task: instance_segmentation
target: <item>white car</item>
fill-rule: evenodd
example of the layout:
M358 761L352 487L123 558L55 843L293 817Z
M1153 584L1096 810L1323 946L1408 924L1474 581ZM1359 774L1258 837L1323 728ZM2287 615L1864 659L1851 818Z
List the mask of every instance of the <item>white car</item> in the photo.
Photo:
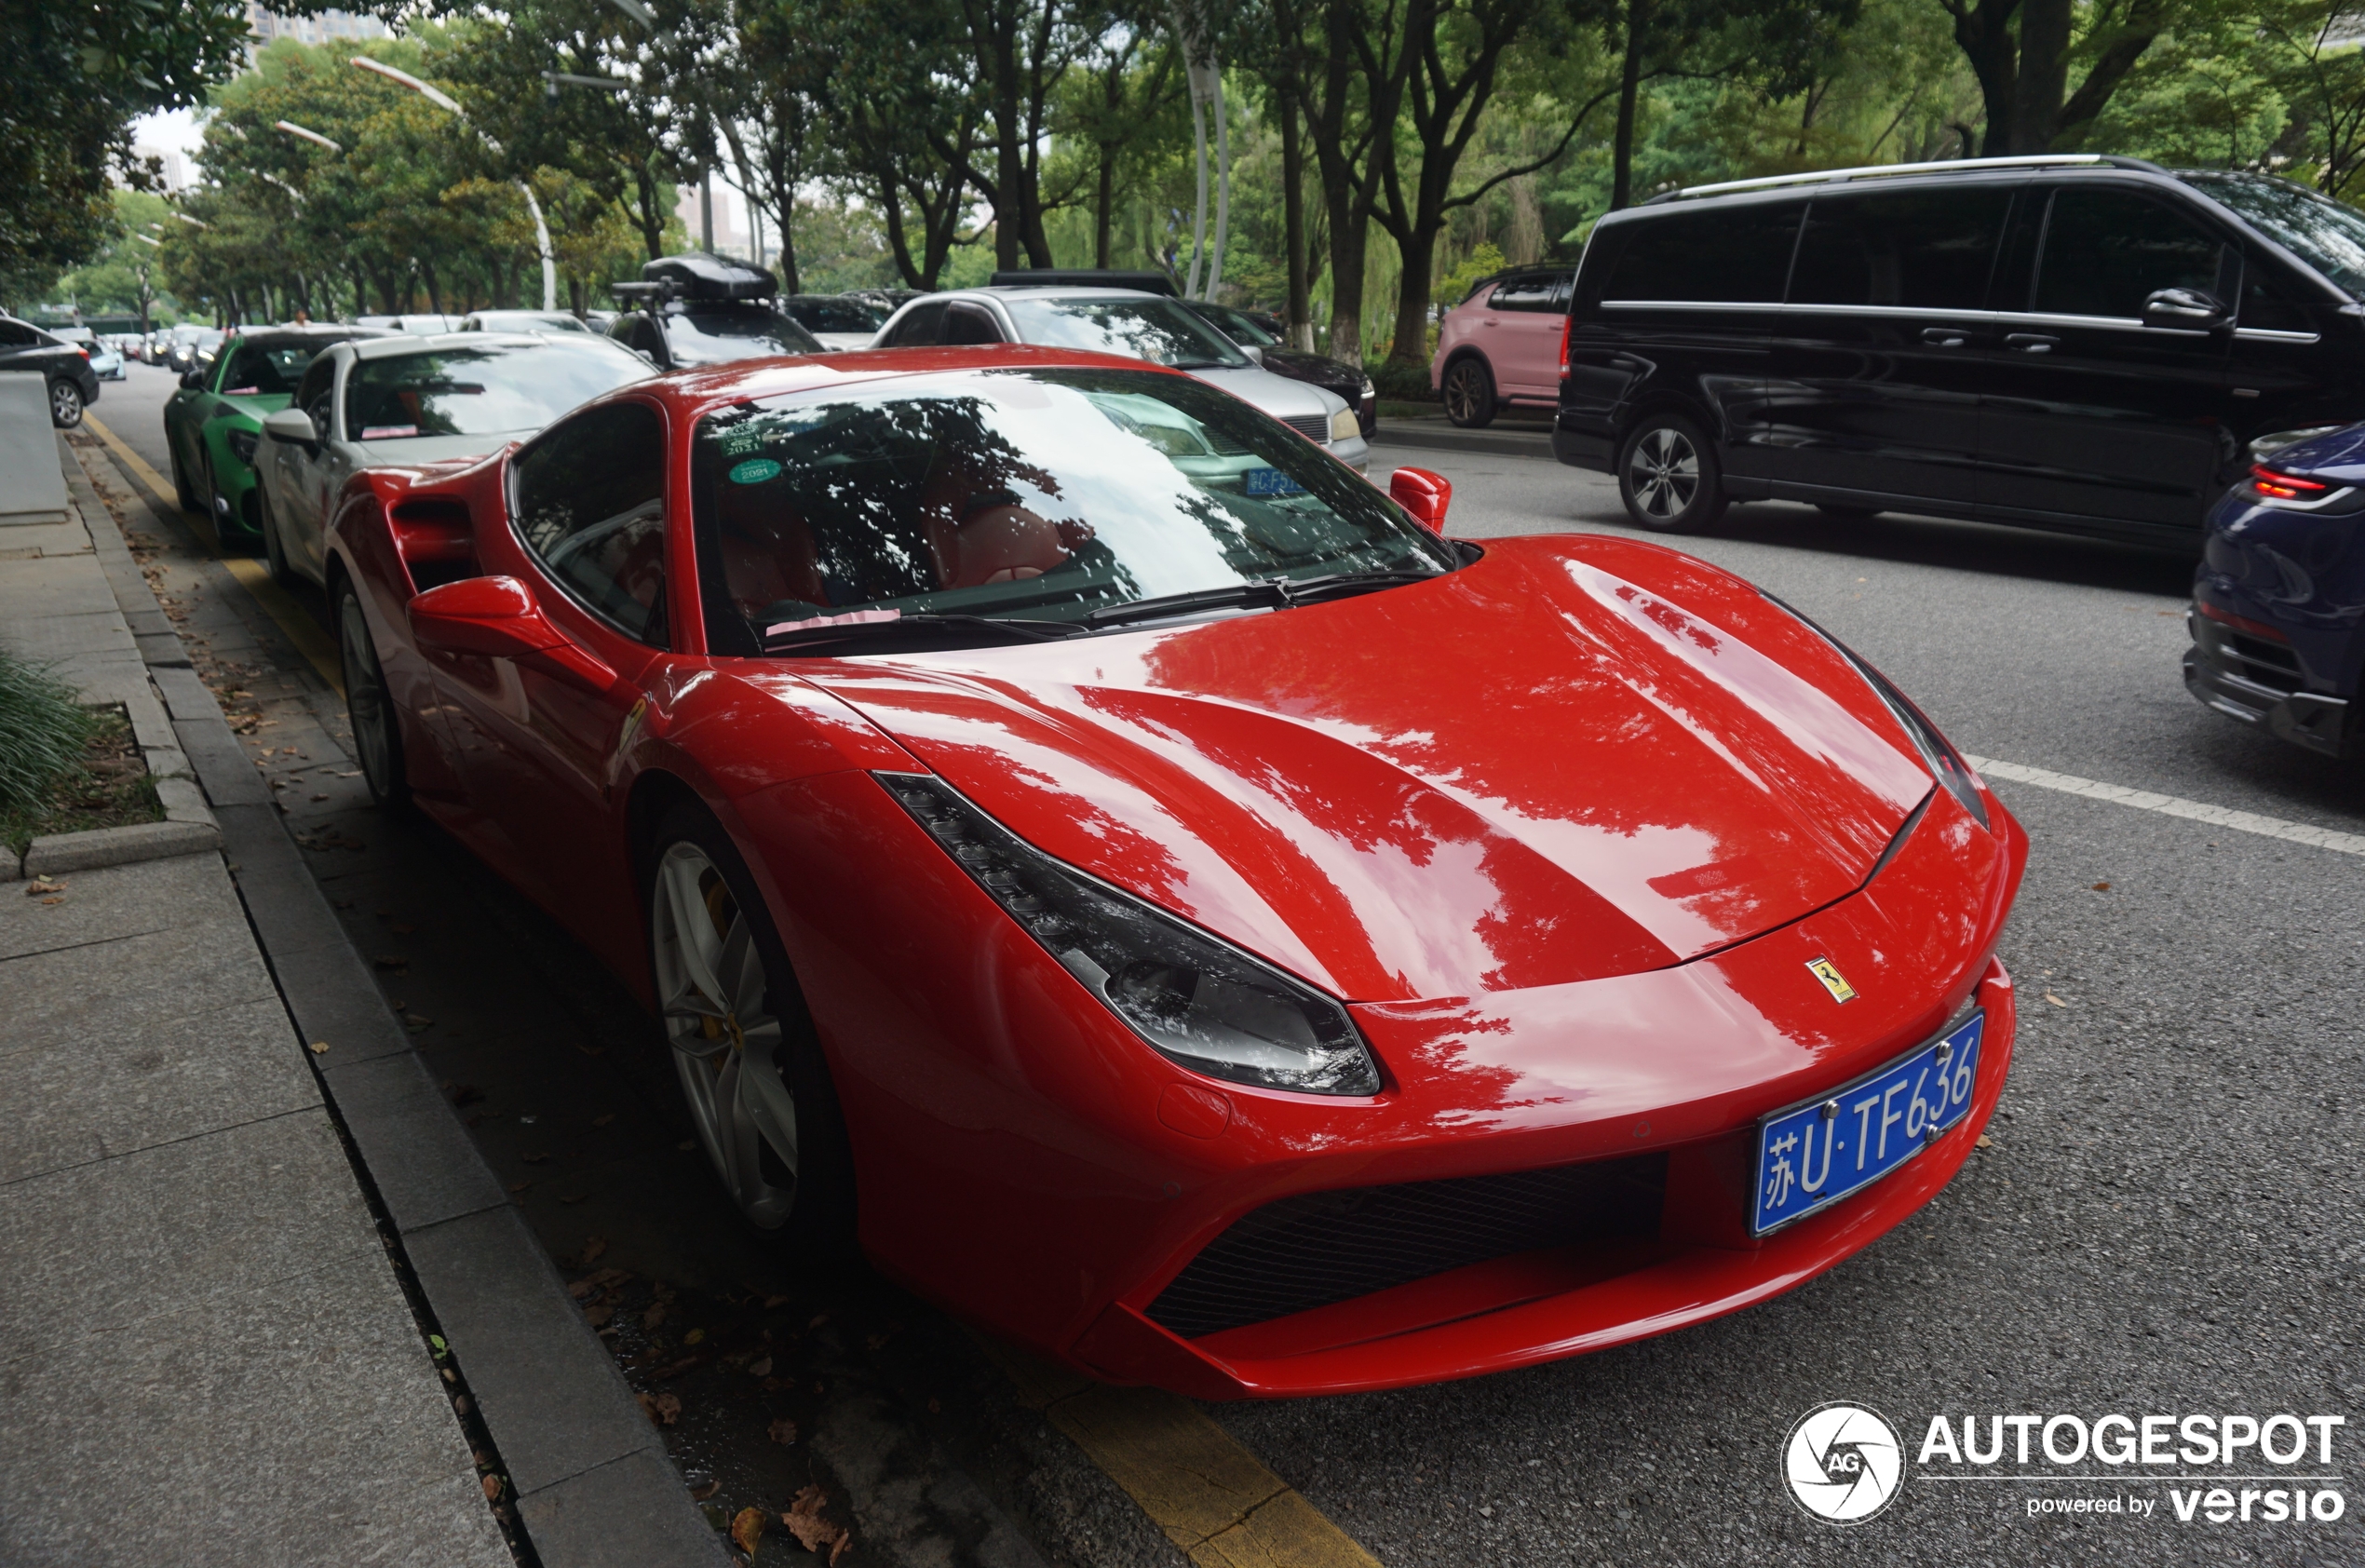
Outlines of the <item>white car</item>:
M93 373L102 380L123 381L127 375L123 356L109 340L101 337L88 327L68 326L52 329L52 335L84 350Z
M308 366L290 406L265 418L254 463L260 483L260 526L270 571L282 583L299 576L325 584L325 536L338 495L352 474L373 466L428 464L478 457L526 438L600 392L654 374L646 360L609 340L588 334L479 332L376 337L342 342L323 352Z
M1101 287L1013 285L929 294L904 304L879 331L872 347L953 346L1018 343L1121 355L1179 369L1234 395L1321 445L1359 473L1367 470L1370 455L1357 412L1333 393L1264 371L1254 353L1245 351L1170 297L1139 291Z
M594 330L572 313L561 310L493 309L470 313L460 324L459 331L466 331L526 332L547 331L588 332Z

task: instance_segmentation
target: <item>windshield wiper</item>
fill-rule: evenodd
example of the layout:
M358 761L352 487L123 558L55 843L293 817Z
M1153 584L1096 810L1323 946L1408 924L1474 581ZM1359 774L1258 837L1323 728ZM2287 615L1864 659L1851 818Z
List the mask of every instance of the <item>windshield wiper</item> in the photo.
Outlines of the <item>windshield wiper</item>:
M927 647L952 648L1000 642L1035 642L1056 640L1076 634L1084 629L1072 624L947 613L908 613L890 619L787 626L764 636L762 648L766 655L815 651L841 642L858 643L907 641Z
M1331 574L1301 579L1275 577L1151 598L1096 609L1082 618L1084 627L1101 628L1187 615L1199 610L1260 607L1281 608L1338 598L1430 578L1440 574L1426 570L1398 569Z

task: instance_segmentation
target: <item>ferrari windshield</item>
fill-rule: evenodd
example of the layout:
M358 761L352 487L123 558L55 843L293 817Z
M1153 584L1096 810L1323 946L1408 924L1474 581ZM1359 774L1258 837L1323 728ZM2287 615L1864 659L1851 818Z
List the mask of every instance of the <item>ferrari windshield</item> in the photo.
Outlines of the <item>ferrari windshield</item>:
M1116 370L1024 369L914 377L740 403L704 418L694 436L693 497L710 646L748 655L802 629L932 615L1070 629L1111 618L1123 605L1263 584L1331 583L1352 574L1434 574L1458 563L1454 550L1315 444L1232 397L1183 376Z
M494 343L477 347L429 350L359 359L346 374L345 428L350 440L374 441L452 435L480 435L539 429L596 394L655 373L645 360L606 339L588 336L550 336L529 343Z

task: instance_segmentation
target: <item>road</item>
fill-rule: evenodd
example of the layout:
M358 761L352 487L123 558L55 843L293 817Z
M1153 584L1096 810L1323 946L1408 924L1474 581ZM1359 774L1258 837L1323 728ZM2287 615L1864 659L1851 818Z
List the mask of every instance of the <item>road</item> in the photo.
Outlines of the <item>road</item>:
M1217 1421L1380 1561L1392 1565L1812 1562L2361 1562L2358 1522L2180 1524L2156 1471L2035 1484L1942 1485L1918 1471L1887 1514L1857 1533L1831 1530L1792 1505L1779 1479L1784 1434L1811 1406L1846 1399L1884 1412L1915 1449L1933 1414L2339 1413L2361 1426L2358 967L2365 863L2348 852L2020 782L2034 768L2335 832L2365 831L2365 774L2275 744L2194 703L2178 678L2188 560L2156 551L1903 517L1839 524L1802 507L1737 507L1711 535L1682 543L1797 605L1886 670L1992 775L2034 846L2002 956L2021 982L2020 1048L1991 1142L1929 1210L1854 1261L1770 1304L1661 1340L1520 1373L1385 1395L1208 1409ZM726 1222L645 1028L590 959L429 828L378 820L350 777L334 697L272 623L193 542L158 530L152 563L236 704L362 952L388 960L382 978L554 1257L629 1270L613 1323L628 1376L683 1405L669 1436L686 1468L717 1480L717 1504L783 1499L811 1480L841 1500L916 1481L946 1488L944 1510L905 1509L906 1536L859 1542L861 1561L978 1561L974 1521L1012 1518L1052 1561L1096 1565L1182 1561L1111 1482L1030 1412L942 1317L853 1270L817 1270ZM1629 531L1607 480L1554 466L1534 438L1508 431L1481 451L1385 441L1373 470L1413 463L1453 481L1453 533L1476 538L1555 530ZM163 373L138 366L93 412L160 469ZM2155 1513L2029 1514L2032 1498L2151 1498ZM709 1330L704 1356L674 1337L692 1319ZM796 1423L796 1442L769 1442L770 1421Z

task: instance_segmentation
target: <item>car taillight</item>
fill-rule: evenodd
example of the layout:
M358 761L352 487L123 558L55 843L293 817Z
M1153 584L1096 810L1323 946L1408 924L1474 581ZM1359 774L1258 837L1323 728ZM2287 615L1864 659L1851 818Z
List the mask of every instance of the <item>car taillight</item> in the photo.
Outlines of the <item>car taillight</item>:
M2252 483L2262 495L2278 499L2295 499L2304 495L2324 493L2328 487L2321 482L2284 473L2258 465L2251 468Z
M1570 342L1574 318L1572 314L1564 318L1559 358L1559 374L1564 381L1570 371Z

